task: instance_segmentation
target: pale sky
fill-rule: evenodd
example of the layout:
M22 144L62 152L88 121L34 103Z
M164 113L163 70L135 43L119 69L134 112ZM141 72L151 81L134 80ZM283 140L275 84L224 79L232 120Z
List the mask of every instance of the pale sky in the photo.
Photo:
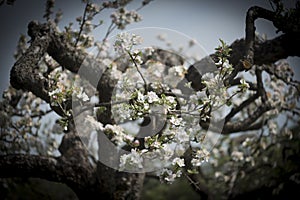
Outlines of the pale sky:
M195 39L200 43L206 52L213 53L214 48L218 46L220 37L229 44L235 40L244 37L245 21L246 12L249 7L256 5L266 8L270 8L269 0L212 0L208 1L202 0L155 0L139 12L143 18L141 22L128 26L128 29L148 27L158 27L172 29L178 31ZM9 83L9 72L14 62L13 55L20 33L26 34L27 30L27 24L34 19L43 22L44 6L46 0L16 0L15 5L11 6L4 5L0 7L0 25L1 29L0 46L0 72L1 76L0 87L0 92L7 88ZM78 0L56 0L56 9L60 8L64 13L63 19L61 23L61 29L67 23L71 21L75 22L75 18L83 14L84 4ZM276 36L275 30L272 24L265 20L259 20L256 24L258 33L266 33L268 38L272 38ZM96 30L96 35L102 38L110 21L107 19L111 11L107 11L102 14L105 25ZM297 69L295 74L300 75L299 58L290 59L292 67ZM129 8L137 8L141 1L139 0L134 0L130 3ZM284 2L289 6L295 4L296 0L285 0ZM99 0L93 2L104 2ZM296 77L299 81L299 76Z

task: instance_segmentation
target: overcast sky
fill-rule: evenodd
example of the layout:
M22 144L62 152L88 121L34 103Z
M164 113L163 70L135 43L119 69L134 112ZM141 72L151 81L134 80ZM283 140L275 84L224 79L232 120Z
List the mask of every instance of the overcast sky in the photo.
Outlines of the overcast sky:
M158 27L172 29L185 34L198 41L208 53L212 53L214 49L219 43L219 38L221 38L229 44L235 40L244 37L245 21L246 12L249 7L256 5L271 9L268 0L212 0L208 1L204 0L154 0L139 13L144 17L142 21L127 28ZM9 71L14 62L13 56L20 33L26 34L27 30L27 24L34 19L43 22L44 6L46 0L17 0L13 6L2 5L0 8L0 25L1 29L0 46L0 92L7 88L9 83ZM70 21L74 22L76 17L82 15L84 4L79 0L56 0L56 9L60 8L64 14L61 24L61 28ZM272 24L265 20L258 20L257 29L258 33L266 33L269 39L276 36L275 30ZM297 68L300 58L291 59L291 65L297 69L296 74L299 74L299 65ZM96 35L102 36L106 30L105 26L98 28ZM129 7L136 8L140 4L141 0L133 0ZM107 20L110 12L104 12L102 16L106 24L111 23ZM297 0L283 0L289 6L294 5ZM100 0L94 2L103 2Z

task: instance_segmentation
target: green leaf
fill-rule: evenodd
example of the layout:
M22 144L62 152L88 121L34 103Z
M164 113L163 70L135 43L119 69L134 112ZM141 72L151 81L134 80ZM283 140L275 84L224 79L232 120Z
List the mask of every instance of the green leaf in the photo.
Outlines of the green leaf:
M227 106L231 106L232 104L232 102L231 101L227 101L226 104Z
M97 110L97 114L101 114L107 110L108 109L104 106L100 106Z

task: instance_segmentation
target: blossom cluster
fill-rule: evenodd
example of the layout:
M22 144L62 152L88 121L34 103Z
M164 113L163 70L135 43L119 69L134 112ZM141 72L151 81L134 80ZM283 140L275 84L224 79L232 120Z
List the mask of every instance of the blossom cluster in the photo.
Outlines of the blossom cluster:
M34 152L43 155L56 155L58 144L55 139L55 136L51 133L58 133L56 132L51 132L51 127L45 126L45 122L40 119L45 116L51 113L45 105L45 102L30 92L25 92L9 87L3 94L3 98L0 103L0 116L1 120L0 141L0 148L1 154L24 153L30 153ZM19 98L16 107L11 104L17 96Z
M141 17L136 11L129 11L122 7L115 12L111 14L112 21L118 28L122 30L125 29L126 25L127 25L133 22L137 22L141 21L142 18Z
M160 169L159 174L162 181L171 182L176 178L181 176L181 171L183 167L190 166L189 173L195 173L198 167L209 160L210 156L210 152L204 147L202 143L205 137L205 132L199 125L199 120L206 120L210 119L212 110L221 106L226 105L231 97L227 87L225 87L223 82L227 75L229 75L233 69L228 60L228 56L222 51L228 51L226 44L218 49L222 52L216 65L217 67L216 71L209 73L205 73L202 78L205 89L193 92L186 97L182 89L178 89L177 86L185 77L187 69L184 65L175 65L170 67L155 58L155 50L151 48L141 49L136 49L137 45L141 44L142 40L140 36L125 32L118 35L113 45L115 50L123 59L127 59L126 64L126 69L121 72L113 62L109 64L111 72L112 78L118 80L113 92L111 109L114 120L117 124L107 124L104 126L91 117L87 118L97 130L103 132L111 142L120 149L126 149L127 153L121 154L119 162L119 170L126 171L141 171L149 169ZM247 92L249 85L242 77L240 84L232 95ZM192 157L189 164L183 157L189 147L192 151ZM125 125L128 121L137 124L137 130L128 129ZM191 92L191 83L186 83L184 87ZM150 123L146 121L150 119ZM143 134L143 138L139 137Z
M126 54L130 51L131 51L134 45L136 45L141 44L142 40L143 39L139 36L134 34L130 34L126 32L122 32L122 33L117 35L117 38L115 44L114 42L114 47L117 52L122 55L122 54Z
M96 57L98 62L108 67L114 80L119 80L113 92L112 101L103 104L111 103L111 110L114 120L114 124L103 124L95 119L90 113L85 118L86 126L94 128L92 142L99 142L96 138L100 132L104 133L111 142L120 150L127 150L119 158L118 167L120 171L136 171L143 172L149 169L157 169L161 181L171 183L183 174L183 168L188 173L197 173L204 162L211 164L213 174L217 179L225 182L233 189L235 183L240 183L248 169L258 163L269 166L273 169L278 169L279 164L277 157L282 151L287 159L290 147L284 146L287 141L297 137L290 129L286 127L294 116L299 116L299 82L292 80L294 73L289 65L285 60L281 60L271 66L254 66L246 61L242 61L245 68L254 75L256 70L264 71L262 75L265 80L262 87L266 90L266 98L260 97L244 109L240 111L232 118L233 124L236 119L249 117L253 109L265 103L269 104L272 109L264 114L254 125L261 123L262 129L257 134L247 133L243 136L222 137L220 145L211 152L206 149L204 142L207 132L199 126L199 122L209 122L215 120L211 113L223 106L230 108L243 105L243 101L258 90L259 84L254 81L251 85L242 72L238 73L233 87L223 83L231 74L234 69L228 60L231 50L225 42L220 39L221 45L216 48L216 67L215 71L202 74L202 83L205 87L201 90L185 93L184 89L192 91L192 82L186 82L183 88L177 89L178 84L184 81L188 68L187 63L169 66L158 58L155 48L138 49L134 48L142 42L142 37L124 32L118 35L113 47L120 57L125 56L125 69L120 70L109 51L108 35L116 28L123 30L132 22L139 22L142 18L136 11L129 11L124 7L130 0L105 1L101 4L94 3L84 0L87 4L84 16L76 17L80 30L74 30L71 23L65 30L63 40L73 43L75 48L82 49L94 46L98 47L99 53ZM47 112L42 109L44 102L30 92L22 94L17 106L11 106L18 91L11 87L3 96L4 100L0 107L1 130L0 139L0 151L8 153L23 152L53 155L54 149L58 148L57 139L50 137L50 133L47 129L41 130L41 119ZM52 70L48 77L49 84L47 88L51 106L62 110L65 117L58 120L63 129L67 131L71 114L67 105L72 97L80 106L90 106L99 100L93 101L91 96L85 88L74 83L74 75L66 70L62 70L53 59L46 55L39 69L40 74L46 74ZM95 43L91 32L97 27L103 24L102 19L96 23L94 18L103 8L112 8L116 10L110 16L112 21L103 40ZM289 111L293 115L287 115L283 125L275 118L281 111ZM16 57L20 57L26 46L25 36L20 40ZM8 152L2 140L9 144L22 146ZM106 112L107 107L97 107L97 113ZM185 154L187 150L191 151L191 159L186 159ZM171 45L162 34L159 39L166 42L167 46ZM151 0L143 0L142 5L148 4ZM44 148L41 143L48 143L50 147ZM135 130L125 125L129 121ZM276 153L267 154L274 147ZM195 45L196 41L190 41L189 46ZM51 133L57 133L62 131L53 129ZM38 146L33 152L31 146ZM39 133L43 133L41 138L37 137ZM211 170L203 170L204 174L209 172ZM62 16L58 12L57 20ZM257 180L264 176L259 175ZM262 37L257 39L265 41Z
M184 97L181 90L176 89L176 85L183 79L187 69L182 65L172 66L171 68L160 62L153 60L144 60L145 57L152 56L153 50L148 48L143 50L134 50L133 47L141 43L141 38L137 35L126 33L122 33L118 35L114 44L115 49L118 53L130 55L130 62L134 65L129 65L125 72L118 79L118 83L115 88L113 100L117 102L123 102L112 105L112 112L116 121L121 123L129 120L143 122L148 116L152 119L151 124L152 128L144 130L151 131L157 131L153 134L149 133L142 140L138 139L136 133L127 130L120 125L110 125L100 128L114 144L121 148L131 149L131 151L121 156L119 170L128 170L148 168L160 166L164 169L160 173L161 181L172 181L181 175L181 169L187 165L183 158L185 152L191 145L194 149L192 166L197 167L202 163L207 161L209 156L208 151L200 145L203 138L201 129L198 124L199 117L194 117L193 112L199 115L202 106L198 106L199 102L208 103L210 100L205 92L198 92L189 98ZM164 123L163 127L158 127L160 123ZM142 62L146 67L141 67ZM153 158L159 158L157 161Z
M131 1L132 0L117 0L113 1L106 1L102 3L102 6L106 8L116 8L114 9L121 7L125 6L125 5Z
M209 152L205 149L200 149L198 150L197 150L194 157L191 162L193 165L194 166L198 167L200 166L202 162L208 162L209 156Z
M202 145L205 136L205 132L199 125L199 120L206 120L210 118L212 109L226 104L230 97L223 83L224 78L232 71L232 67L224 54L219 58L217 71L211 73L207 73L202 77L205 88L200 91L194 92L188 96L185 96L184 91L177 89L179 82L183 80L187 69L184 65L177 65L170 67L155 59L154 50L150 48L144 49L134 49L137 45L141 44L142 40L140 36L125 32L117 35L114 45L115 51L122 56L125 54L125 58L130 61L126 63L127 67L122 73L114 63L109 64L113 79L117 79L118 81L113 92L112 101L121 103L113 103L111 110L116 124L108 124L104 125L97 121L91 116L87 118L90 123L96 130L104 133L110 141L120 149L130 150L120 156L119 170L126 171L138 170L142 171L150 168L157 169L162 169L159 173L162 181L173 182L176 177L180 177L182 168L187 166L193 166L188 171L192 173L204 162L208 162L211 153ZM243 78L235 93L241 93L247 91L249 84ZM139 128L135 131L129 129L121 124L128 121L138 124ZM80 99L84 103L88 98L80 87L75 96ZM192 157L189 164L183 159L185 151L191 147ZM185 87L191 91L191 83L186 83ZM225 44L219 50L226 48ZM147 120L151 121L147 126ZM144 135L141 139L139 134ZM147 128L143 127L145 123Z
M79 87L75 87L73 83L69 81L68 75L65 73L61 73L61 69L58 69L48 76L51 83L50 90L49 88L48 94L51 100L51 105L53 106L57 106L61 105L67 100L73 97L75 97L79 100L86 102L90 100L87 94L84 92L82 87L78 88Z

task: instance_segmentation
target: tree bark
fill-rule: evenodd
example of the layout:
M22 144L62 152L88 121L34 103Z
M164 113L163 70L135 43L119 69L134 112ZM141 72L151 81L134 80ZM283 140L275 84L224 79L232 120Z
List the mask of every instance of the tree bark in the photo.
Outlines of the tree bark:
M87 153L76 133L71 129L69 133L65 133L60 149L62 156L57 158L46 157L30 155L10 155L0 156L0 177L10 177L14 176L23 177L37 177L64 183L72 188L79 198L90 199L103 197L109 199L138 199L142 186L144 174L131 174L117 171L107 167L101 163L97 163L97 167L93 167L89 162ZM11 71L10 79L11 85L17 89L21 89L26 91L30 91L38 97L49 103L50 99L48 93L48 83L46 79L38 75L35 70L42 56L47 53L59 63L64 68L76 74L87 55L83 52L68 44L64 38L63 34L59 33L50 24L39 24L35 22L30 22L28 33L32 39L31 45L24 54L14 65ZM299 45L300 47L300 39L297 34L291 33L286 33L273 39L254 45L253 63L257 65L265 64L269 64L289 56L300 56ZM245 56L245 39L237 40L231 45L232 51L229 61L235 66L240 66L240 60ZM186 76L187 80L192 82L193 87L198 90L202 87L201 82L201 74L198 73L197 68L207 61L203 60L196 63L188 69ZM228 123L225 127L226 132L242 131L243 124L232 124ZM95 74L96 67L90 67L83 75L89 80L90 74ZM247 119L250 126L260 113L256 113L252 118ZM62 111L54 106L53 109L58 114L63 115ZM213 54L209 56L216 60L216 55ZM265 112L267 108L261 108ZM239 67L238 71L244 70Z
M106 166L99 162L94 166L90 163L88 153L75 130L74 125L70 125L68 132L64 136L59 149L61 156L57 158L49 158L40 156L26 155L14 155L0 156L0 176L3 177L38 177L67 184L77 195L81 199L93 199L101 197L108 199L139 199L143 183L144 174L136 174L119 172ZM11 85L16 88L31 92L50 104L50 98L48 94L48 84L47 79L41 77L35 69L44 54L47 53L52 56L59 63L67 69L75 73L77 73L86 55L84 52L77 50L69 44L65 43L63 37L52 29L51 25L45 24L42 25L36 22L31 22L28 27L28 33L32 39L30 46L14 65L11 71ZM84 75L88 78L90 74L98 70L96 65L92 65ZM64 112L56 107L51 108L58 114L64 117Z

